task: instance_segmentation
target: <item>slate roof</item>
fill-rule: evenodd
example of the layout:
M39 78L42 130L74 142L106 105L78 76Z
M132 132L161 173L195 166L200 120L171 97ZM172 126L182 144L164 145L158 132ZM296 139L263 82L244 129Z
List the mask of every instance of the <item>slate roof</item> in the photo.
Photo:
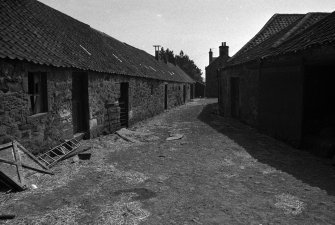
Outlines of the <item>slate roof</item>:
M92 28L88 25L72 18L42 3L35 0L0 0L0 58L5 58L23 60L38 64L55 66L56 67L68 67L114 74L119 74L156 79L167 81L172 81L193 83L195 81L178 67L172 67L162 62L157 61L153 56L141 50L119 41L111 37L104 33Z
M329 44L335 45L335 11L317 23L309 27L303 32L301 32L296 35L282 44L276 51L273 55L277 55L290 53L300 51L314 46L331 45Z
M282 45L286 43L292 38L299 34L304 33L307 29L320 21L329 15L329 13L310 13L306 14L275 14L255 36L244 46L230 59L228 61L227 65L230 66L240 64L254 60L262 58L278 53L278 52Z

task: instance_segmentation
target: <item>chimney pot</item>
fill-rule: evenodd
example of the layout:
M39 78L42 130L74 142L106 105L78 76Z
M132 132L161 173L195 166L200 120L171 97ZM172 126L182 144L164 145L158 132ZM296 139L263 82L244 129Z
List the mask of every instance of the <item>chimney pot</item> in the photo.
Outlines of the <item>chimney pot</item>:
M226 45L226 42L222 42L222 44L223 45L219 46L219 57L229 57L229 46Z
M153 45L153 46L155 49L155 58L158 62L159 60L159 51L160 45Z
M209 51L209 64L212 62L213 58L213 53L211 49Z

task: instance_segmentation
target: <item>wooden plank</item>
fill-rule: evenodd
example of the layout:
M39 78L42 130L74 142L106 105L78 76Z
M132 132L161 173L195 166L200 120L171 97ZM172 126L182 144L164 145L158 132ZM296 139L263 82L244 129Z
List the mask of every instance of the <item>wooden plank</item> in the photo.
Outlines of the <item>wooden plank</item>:
M37 172L49 174L54 175L54 173L41 169L35 168L30 166L23 163L21 163L22 167L28 169L33 170ZM10 161L5 159L0 158L0 162L2 162L13 165L17 165L17 162Z
M42 158L40 157L39 156L40 160L44 161L47 165L51 164ZM47 166L42 167L45 168Z
M0 146L0 150L6 149L12 147L13 143L12 145L12 142L8 142L10 143L1 144Z
M47 169L48 169L45 165L38 160L34 155L24 148L21 144L16 141L13 142L16 143L16 144L20 149L22 151L26 154L35 162L41 166L42 168Z
M14 159L15 157L17 171L18 177L20 181L21 185L25 185L25 181L24 179L22 167L21 160L18 150L18 148L15 142L13 140L13 147Z
M9 177L4 173L0 170L0 180L3 182L5 182L5 184L11 187L15 190L19 191L23 191L25 189L22 185L18 183L14 180Z

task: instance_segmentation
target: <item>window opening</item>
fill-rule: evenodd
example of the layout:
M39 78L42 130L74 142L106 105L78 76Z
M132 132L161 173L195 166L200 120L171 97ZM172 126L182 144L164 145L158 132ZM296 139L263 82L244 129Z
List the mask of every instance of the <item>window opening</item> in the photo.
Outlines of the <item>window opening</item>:
M39 72L36 72L32 73L28 73L28 92L30 99L30 110L31 114L43 113L48 111L47 102L47 80L46 73Z

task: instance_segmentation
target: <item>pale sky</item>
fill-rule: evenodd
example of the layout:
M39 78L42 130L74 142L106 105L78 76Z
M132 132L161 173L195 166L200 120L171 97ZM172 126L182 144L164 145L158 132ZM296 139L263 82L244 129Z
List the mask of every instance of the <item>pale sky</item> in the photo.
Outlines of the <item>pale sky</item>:
M218 48L222 41L228 43L231 56L235 53L248 41L255 35L270 18L275 13L331 12L335 10L335 0L330 0L39 0L42 2L111 36L121 41L143 50L153 55L154 51L153 45L158 44L179 54L181 49L188 55L205 74L205 68L208 64L208 50L213 47L214 57L218 56Z

